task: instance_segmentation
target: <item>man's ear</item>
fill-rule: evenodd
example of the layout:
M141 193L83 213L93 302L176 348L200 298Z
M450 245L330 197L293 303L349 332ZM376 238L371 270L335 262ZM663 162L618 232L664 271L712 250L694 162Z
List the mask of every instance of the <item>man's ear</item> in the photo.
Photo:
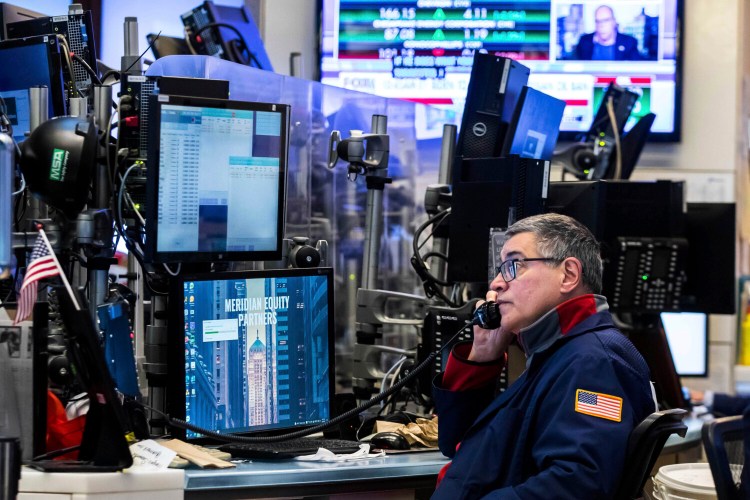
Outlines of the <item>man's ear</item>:
M574 290L583 283L582 263L577 258L573 257L567 257L562 263L562 269L561 292L566 293L570 292Z

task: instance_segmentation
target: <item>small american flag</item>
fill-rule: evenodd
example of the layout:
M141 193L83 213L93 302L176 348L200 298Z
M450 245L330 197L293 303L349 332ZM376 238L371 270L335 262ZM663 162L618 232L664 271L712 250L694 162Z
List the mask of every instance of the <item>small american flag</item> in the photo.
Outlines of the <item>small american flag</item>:
M615 396L578 389L576 392L575 411L581 413L618 422L621 422L622 408L622 398Z
M38 288L37 282L42 279L60 274L54 257L41 234L41 232L37 237L19 294L18 299L18 310L13 324L17 324L30 316L37 298Z

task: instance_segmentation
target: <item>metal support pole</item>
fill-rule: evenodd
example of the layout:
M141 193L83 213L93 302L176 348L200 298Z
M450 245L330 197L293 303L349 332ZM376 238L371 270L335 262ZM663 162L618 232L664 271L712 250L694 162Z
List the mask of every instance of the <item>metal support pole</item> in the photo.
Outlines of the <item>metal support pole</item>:
M69 115L72 116L82 117L86 117L88 113L88 101L86 98L78 97L73 97L75 98L70 98Z
M45 86L34 86L29 89L30 128L29 132L33 132L37 127L49 119L49 113L48 88ZM27 220L39 220L48 218L48 208L46 204L37 198L33 196L29 198L29 204L26 215Z
M110 180L106 162L107 146L99 146L98 157L99 161L96 169L94 191L94 202L96 208L105 208L110 206ZM94 111L97 125L101 131L106 129L112 117L112 106L113 94L112 87L108 85L98 85L94 87Z
M106 146L99 146L95 169L93 197L93 208L110 208L111 195L110 190L111 182L105 159L108 152ZM89 300L90 308L96 322L96 308L105 301L108 291L108 270L104 269L88 269ZM94 114L97 126L101 129L106 128L112 115L112 87L107 85L94 86ZM101 256L111 258L112 252L108 247Z
M144 348L146 361L143 365L148 382L148 400L151 407L159 411L166 412L167 359L167 297L152 294L151 307L151 314L152 322L146 329ZM156 433L160 426L151 425L152 433Z
M34 86L29 89L30 126L30 132L34 131L38 125L47 121L49 116L48 88L45 86Z
M388 177L387 169L380 169L366 176L368 183L365 228L365 237L363 253L363 263L361 287L367 289L377 289L379 249L383 230L383 189L374 187L369 181L369 177ZM387 117L383 115L373 115L371 127L373 134L386 134L387 124Z
M12 197L15 160L15 148L12 140L10 136L6 134L0 134L0 189L2 189L0 212L0 230L4 236L4 240L7 244L0 245L0 277L4 278L9 275L8 271L12 259L11 242L9 237L12 232Z
M452 170L455 154L457 127L451 124L445 124L443 128L443 134L442 138L439 162L438 183L443 184L451 184L452 180Z
M452 167L454 159L457 129L456 125L444 124L439 163L438 184L452 184ZM433 260L433 274L437 278L445 282L447 274L447 264L445 260L439 258ZM447 255L449 250L447 238L434 236L432 244L432 251L440 254Z
M124 50L121 59L121 71L136 75L142 74L142 66L139 57L138 32L138 24L137 17L126 17L124 20Z
M131 253L129 253L127 263L128 288L134 291L140 300L135 301L133 317L134 348L140 387L147 387L147 382L145 379L145 373L142 368L145 361L145 330L144 326L145 322L145 306L143 298L145 293L144 279L141 268L136 259Z

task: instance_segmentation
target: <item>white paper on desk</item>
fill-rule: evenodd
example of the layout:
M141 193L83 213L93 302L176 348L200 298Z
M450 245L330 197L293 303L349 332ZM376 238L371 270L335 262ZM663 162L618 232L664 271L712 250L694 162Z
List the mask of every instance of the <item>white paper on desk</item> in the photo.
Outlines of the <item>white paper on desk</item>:
M370 444L359 444L360 449L356 452L349 454L336 454L325 448L319 448L316 454L295 457L295 460L302 461L342 462L375 458L385 456L385 452L370 453Z
M166 469L176 456L176 452L159 444L153 440L143 440L130 446L131 455L133 456L133 467L137 467L143 469Z

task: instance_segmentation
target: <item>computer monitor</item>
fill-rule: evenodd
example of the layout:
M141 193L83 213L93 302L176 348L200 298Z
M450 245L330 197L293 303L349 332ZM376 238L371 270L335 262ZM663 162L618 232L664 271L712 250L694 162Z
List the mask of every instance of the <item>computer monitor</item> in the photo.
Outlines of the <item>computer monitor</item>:
M183 275L173 280L170 297L168 380L168 407L170 415L218 433L278 433L292 429L297 430L324 422L330 418L335 382L334 357L334 303L333 272L331 268L304 268ZM194 439L199 435L189 430L183 437Z
M266 70L273 71L272 65L264 47L258 28L252 15L246 6L238 7L218 5L209 0L181 16L184 25L187 30L190 42L197 53L202 54L216 56L235 62ZM214 24L218 25L214 27L207 27Z
M626 131L642 116L650 112L657 114L649 140L678 141L680 137L683 49L685 45L684 0L609 2L614 19L597 23L597 10L604 2L573 0L534 2L517 0L461 2L412 0L375 6L375 2L348 0L322 0L320 16L320 70L322 83L394 98L400 98L442 107L459 119L465 106L464 95L472 63L472 53L480 51L513 58L531 69L528 85L568 102L562 124L562 140L577 140L588 131L605 90L611 80L636 89L640 97L638 107L625 127ZM613 53L593 54L594 32L615 25L619 33L618 40L629 40Z
M610 159L606 168L602 167L603 174L601 178L608 179L621 179L626 180L630 179L633 171L636 166L647 140L650 135L651 129L656 118L655 113L649 113L639 118L636 124L627 132L621 140L619 152L617 147L613 148L610 155ZM618 154L621 161L619 173L617 167L617 162Z
M42 13L7 3L1 1L0 6L0 28L0 40L4 40L8 38L7 26L11 23L42 17L47 17L47 15Z
M737 280L735 271L736 259L736 212L737 208L735 203L687 203L686 222L686 237L690 243L687 265L687 278L684 297L681 310L714 314L735 314L737 306Z
M685 182L664 180L652 181L629 181L597 180L599 181L550 182L547 203L547 211L570 216L582 223L591 230L597 240L605 244L615 241L617 237L675 237L684 236L685 226L684 199Z
M179 262L252 261L280 260L281 255L288 153L289 105L248 102L158 94L149 97L149 119L150 127L147 180L147 237L144 254L148 261L158 263Z
M551 160L559 133L559 129L566 103L530 87L524 86L520 95L505 136L501 156L517 155L523 157L544 160Z
M147 40L156 59L171 55L190 55L191 53L188 45L184 38L173 37L162 35L158 35L151 33L146 36Z
M623 135L625 125L638 99L638 94L611 81L602 98L590 128L587 134L588 140L599 140L603 138L610 140L614 137L615 131L620 135ZM609 102L611 102L616 129L613 126L608 107Z
M659 315L647 315L639 317L638 326L624 330L649 367L650 377L653 382L657 401L660 410L674 408L689 408L689 403L683 390L666 334Z
M688 312L665 312L660 314L661 320L667 339L677 373L680 377L708 377L708 343L709 339L708 320L708 315L704 313Z
M1 41L0 46L0 79L0 95L5 101L8 117L13 127L13 136L16 141L22 141L30 128L29 88L35 86L46 86L48 90L49 117L65 115L67 110L61 63L61 50L56 37L44 35Z

